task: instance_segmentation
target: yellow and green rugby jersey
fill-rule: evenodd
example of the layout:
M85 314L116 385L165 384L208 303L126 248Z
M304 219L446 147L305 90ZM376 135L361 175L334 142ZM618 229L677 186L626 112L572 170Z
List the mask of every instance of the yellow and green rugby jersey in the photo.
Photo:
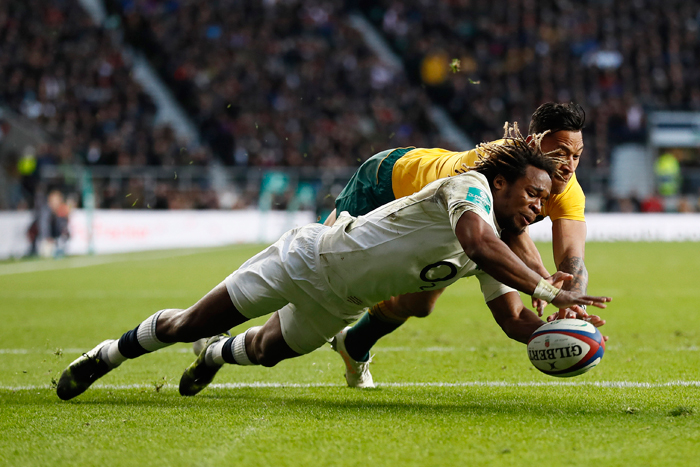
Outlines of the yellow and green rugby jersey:
M394 195L397 199L415 193L428 184L436 180L462 173L473 167L478 159L477 149L461 152L454 152L436 148L418 148L411 150L401 157L397 159L392 168L392 187ZM537 220L549 216L551 220L564 219L584 221L585 196L574 173L562 193L550 196L543 208L541 215ZM502 144L504 140L496 141Z

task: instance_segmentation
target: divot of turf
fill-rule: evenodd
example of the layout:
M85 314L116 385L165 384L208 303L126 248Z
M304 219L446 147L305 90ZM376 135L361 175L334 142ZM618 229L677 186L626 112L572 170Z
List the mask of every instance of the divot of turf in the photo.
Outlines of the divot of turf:
M695 411L694 408L690 407L682 406L678 406L669 412L670 416L678 417L694 415Z

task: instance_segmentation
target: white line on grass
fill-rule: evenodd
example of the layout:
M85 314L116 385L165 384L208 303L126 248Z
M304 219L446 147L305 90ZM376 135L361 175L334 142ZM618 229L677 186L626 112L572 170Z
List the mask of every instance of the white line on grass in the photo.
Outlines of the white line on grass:
M422 387L445 387L449 388L470 387L486 387L509 388L532 387L592 387L622 389L632 389L639 388L643 389L689 387L700 387L700 381L673 381L662 383L655 383L624 381L594 381L576 382L572 381L530 382L480 381L472 381L470 382L411 382L377 383L377 387L399 388ZM234 383L212 384L208 388L221 389L291 388L326 388L345 387L345 384L325 383L286 383L264 382L252 382L250 383ZM115 390L142 389L154 389L154 384L142 384L110 385L96 384L90 389ZM27 391L43 389L51 389L51 385L0 386L0 390L13 391ZM161 388L176 389L177 385L166 384Z
M475 352L480 350L505 352L514 350L507 348L484 348L480 349L475 347L455 348L457 347L429 347L425 348L407 347L378 347L376 350L386 352L453 352L457 351L466 352ZM4 349L0 348L0 355L5 354L9 354L13 355L20 354L52 354L56 355L59 351L64 354L81 354L91 349L70 348L58 349L42 349L8 348ZM177 347L161 349L158 353L192 353L191 347ZM322 347L317 350L326 351L331 351L331 347Z
M143 252L138 254L92 256L80 256L63 258L51 260L50 259L4 264L0 265L0 276L16 274L55 270L79 268L130 261L141 261L165 259L190 255L201 253L207 250L199 249L187 249L183 250L176 250Z
M375 383L380 387L394 387L398 388L411 387L533 387L560 386L571 386L575 387L588 386L611 388L651 388L674 387L700 387L700 381L675 381L664 383L651 383L622 381L600 382L581 382L565 381L543 382L516 382L494 381L474 381L470 382L408 382L386 383ZM295 383L272 383L255 382L251 383L234 383L212 384L208 387L227 389L252 388L284 388L288 387L299 388L326 387L344 387L344 384L320 383L299 384Z
M398 353L405 352L413 353L430 352L477 352L481 351L488 352L521 352L522 348L512 347L426 347L422 348L418 347L375 347L376 352L394 352ZM79 355L91 349L86 348L82 349L78 348L52 349L0 348L0 355L6 354L11 355L46 354L51 354L58 355L59 350L62 354L74 354ZM700 351L700 346L675 347L663 349L642 347L643 348L612 348L608 347L607 350L621 350L637 352L695 352ZM159 350L159 353L183 353L188 354L192 353L191 347L173 347ZM332 351L332 348L323 346L316 351Z
M193 299L193 293L181 290L168 290L162 289L140 290L120 290L108 291L91 289L83 290L54 290L46 290L24 291L17 292L7 291L0 291L0 299L10 299L21 300L32 299L36 300L75 299L89 299L91 300L118 299L122 300L127 299L131 300L136 299L171 299L175 298L186 299Z
M481 349L473 347L460 348L452 347L429 347L425 348L405 347L378 347L377 350L384 352L453 352L457 351L466 352L475 352L479 350L497 352L509 352L514 350L507 348L483 348ZM0 355L5 354L13 355L40 354L52 354L57 355L58 350L63 354L82 354L90 349L69 348L61 349L36 349L14 348L8 348L4 349L0 348ZM192 353L191 347L177 347L175 348L167 348L159 350L159 353ZM332 351L331 347L323 347L317 350L324 351Z

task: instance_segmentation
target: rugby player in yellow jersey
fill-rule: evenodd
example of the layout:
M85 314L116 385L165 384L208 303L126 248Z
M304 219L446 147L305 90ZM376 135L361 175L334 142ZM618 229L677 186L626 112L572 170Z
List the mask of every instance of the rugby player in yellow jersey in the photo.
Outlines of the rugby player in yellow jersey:
M569 161L560 167L561 177L552 179L552 193L535 222L549 216L552 222L554 260L558 270L572 274L574 279L563 285L563 289L586 293L588 277L584 262L586 227L584 214L585 198L575 174L583 149L582 131L585 121L585 113L578 104L544 103L533 113L528 131L530 135L549 132L542 140L541 148L544 153L559 150L558 156ZM354 216L362 215L395 199L413 194L432 181L467 171L478 159L477 149L463 152L453 152L442 149L398 148L381 152L368 159L356 172L336 200L336 209L325 222L328 226L335 221L336 213L347 211ZM370 349L380 338L394 331L411 316L424 317L430 314L443 289L433 291L401 295L375 305L351 328L345 329L333 338L332 346L342 357L346 365L346 379L350 387L375 387L369 369ZM528 234L518 235L504 234L503 239L510 247L531 269L545 277L551 276L543 265L540 254ZM562 310L548 318L576 316L586 318L598 327L606 322L597 316L588 316L584 310L574 310ZM533 305L541 316L546 302L533 298Z
M517 134L505 144L491 144L481 147L484 156L471 172L433 182L415 194L394 201L358 218L343 213L333 227L313 223L287 232L278 241L243 264L196 303L187 309L163 309L153 314L117 339L107 339L71 363L62 373L56 388L58 397L66 401L83 393L97 380L130 359L137 358L179 342L191 342L205 336L210 336L194 363L187 368L180 379L179 391L182 396L193 396L207 387L225 364L274 366L281 361L315 351L361 315L367 306L409 291L439 289L470 275L478 278L486 304L507 336L525 344L533 332L545 323L523 305L517 290L545 299L564 307L586 304L603 308L612 298L588 296L559 289L551 283L571 277L561 271L548 280L531 270L499 238L506 229L518 234L541 212L541 206L551 193L551 179L561 162L541 154L538 135L533 146ZM262 327L254 326L231 338L216 334L264 315L272 315Z

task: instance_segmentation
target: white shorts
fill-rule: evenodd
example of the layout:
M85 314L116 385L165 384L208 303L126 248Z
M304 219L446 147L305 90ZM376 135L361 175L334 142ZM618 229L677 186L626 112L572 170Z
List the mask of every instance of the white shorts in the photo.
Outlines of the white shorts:
M348 304L343 302L329 290L324 278L317 272L315 251L319 236L328 227L318 224L312 224L286 232L278 241L250 259L223 281L236 309L247 318L255 318L279 311L282 332L285 340L291 349L300 354L306 354L320 347L331 339L346 326L357 320L364 310L359 308L354 315L348 316L347 310ZM331 312L336 303L344 309L343 315Z

